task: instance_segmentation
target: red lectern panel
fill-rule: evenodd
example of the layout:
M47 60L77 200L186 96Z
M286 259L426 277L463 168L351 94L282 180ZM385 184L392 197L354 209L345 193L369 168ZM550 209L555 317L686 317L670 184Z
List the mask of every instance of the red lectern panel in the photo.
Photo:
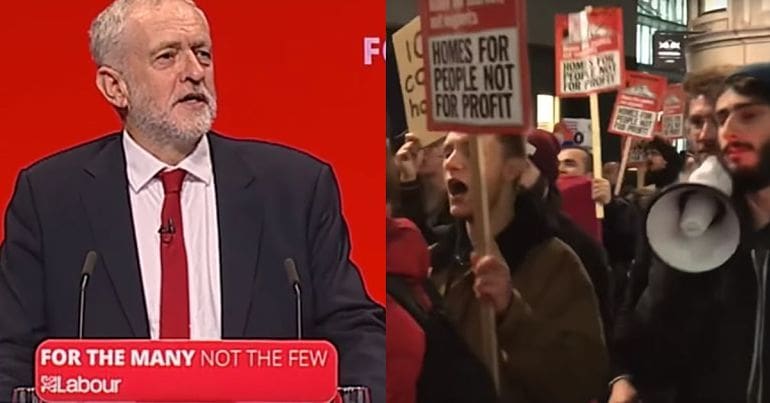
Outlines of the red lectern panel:
M187 341L177 340L47 340L39 346L36 353L35 387L40 398L50 402L73 401L111 401L202 402L206 401L329 402L336 397L338 382L338 356L333 344L323 341Z

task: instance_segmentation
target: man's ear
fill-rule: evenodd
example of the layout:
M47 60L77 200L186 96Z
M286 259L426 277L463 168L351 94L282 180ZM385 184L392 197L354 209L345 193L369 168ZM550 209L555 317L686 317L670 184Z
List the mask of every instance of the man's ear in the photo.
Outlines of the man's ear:
M96 73L96 85L106 100L116 108L123 109L128 107L128 92L126 84L120 72L108 66L100 66Z

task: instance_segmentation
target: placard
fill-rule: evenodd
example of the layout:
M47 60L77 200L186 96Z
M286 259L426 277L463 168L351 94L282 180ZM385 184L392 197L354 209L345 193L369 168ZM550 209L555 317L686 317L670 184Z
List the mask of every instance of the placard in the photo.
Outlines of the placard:
M614 91L622 86L625 66L624 53L622 8L617 7L591 8L578 13L566 14L557 14L555 18L555 34L556 92L558 97L585 97L592 93Z
M444 131L452 130L473 133L522 134L529 129L531 122L531 101L528 58L527 53L525 0L497 0L493 2L481 0L456 1L452 0L421 0L421 22L424 42L428 105L428 126L429 130Z
M619 91L615 104L608 131L615 134L649 138L653 136L661 109L663 96L667 88L667 78L660 76L628 70L626 80L626 87Z
M684 116L687 100L687 96L683 88L682 84L673 84L668 86L667 91L663 99L663 111L661 119L662 125L661 133L663 137L670 139L680 138L685 136L684 127Z
M415 18L392 35L392 41L395 51L395 56L398 69L408 130L419 140L422 146L427 146L444 137L446 132L431 131L427 129L427 123L428 105L426 97L425 86L426 75L423 60L423 44L419 16Z

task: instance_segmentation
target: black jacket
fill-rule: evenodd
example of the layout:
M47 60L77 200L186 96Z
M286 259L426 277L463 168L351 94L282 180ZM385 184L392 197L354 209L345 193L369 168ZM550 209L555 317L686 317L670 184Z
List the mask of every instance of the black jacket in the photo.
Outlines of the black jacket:
M448 202L445 198L441 207L434 216L430 216L424 212L423 189L418 179L412 182L402 183L400 189L400 202L395 215L399 217L407 218L417 225L429 246L434 244L451 230L454 220L449 212L448 206Z
M612 329L613 293L610 281L610 269L602 246L571 221L560 209L560 198L556 186L548 186L546 179L542 175L531 190L521 191L517 198L515 209L532 215L528 242L537 241L540 231L554 235L572 248L583 264L592 282L599 304L605 335ZM429 222L422 208L421 188L417 182L402 184L399 215L409 219L416 223L430 245L431 244L457 235L453 233L454 220L446 207L433 222ZM437 245L433 256L444 256L443 246Z
M307 155L287 148L255 141L234 140L212 133L208 134L216 187L220 249L222 337L226 339L295 338L294 303L285 272L280 268L288 255L295 259L304 295L304 329L309 338L328 339L339 351L340 384L364 385L372 388L373 401L385 402L385 326L383 309L368 298L357 270L349 259L348 232L341 211L337 183L329 166ZM34 348L45 338L75 338L80 271L85 254L94 249L100 257L92 276L84 318L86 338L146 338L150 337L134 231L121 134L114 134L52 156L20 172L5 218L5 241L0 258L0 401L8 400L14 387L33 385Z
M755 325L758 314L763 315L766 325L770 319L766 300L760 313L756 312L759 290L758 273L767 272L765 256L770 245L770 229L743 234L738 252L721 267L707 273L691 274L677 271L665 265L646 247L633 270L625 313L619 316L614 347L615 373L629 372L643 394L668 390L675 402L770 402L770 326L765 326L764 337L758 340L764 351L761 379L757 374L757 383L748 391L755 346ZM758 382L763 384L763 400L757 400ZM744 214L743 223L749 222Z

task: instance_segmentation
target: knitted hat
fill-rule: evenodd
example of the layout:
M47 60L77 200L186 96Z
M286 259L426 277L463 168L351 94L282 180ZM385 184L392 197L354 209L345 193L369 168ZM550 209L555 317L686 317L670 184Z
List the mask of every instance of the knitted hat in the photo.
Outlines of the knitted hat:
M561 149L558 141L552 133L540 129L536 129L528 135L528 143L533 147L527 149L535 148L529 152L529 158L550 183L555 183L559 173L558 166L558 155Z
M770 103L770 63L757 63L744 66L736 71L726 79L728 83L739 77L750 77L756 79L761 83L763 92L763 98Z

